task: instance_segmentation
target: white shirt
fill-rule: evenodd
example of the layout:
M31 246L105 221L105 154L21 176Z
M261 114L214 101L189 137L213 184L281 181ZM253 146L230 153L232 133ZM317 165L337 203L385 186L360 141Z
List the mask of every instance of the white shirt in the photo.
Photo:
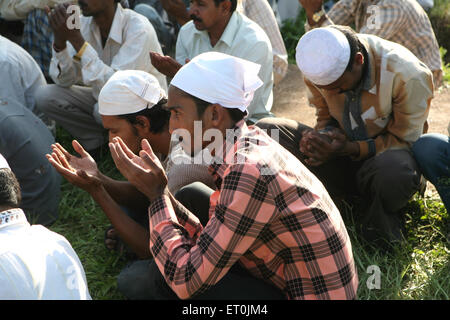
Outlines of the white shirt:
M181 64L185 64L186 59L190 60L199 54L210 51L214 51L224 53L254 62L260 64L261 68L258 75L265 84L256 91L252 102L248 108L248 118L253 121L269 116L273 101L273 62L272 47L269 39L263 29L250 19L235 11L231 17L219 41L212 47L209 36L207 31L200 31L196 29L192 20L184 25L180 30L177 41L176 48L176 60Z
M118 70L142 70L150 73L155 76L163 89L167 91L167 85L165 77L155 69L151 63L149 53L151 51L162 53L161 47L154 29L147 18L129 9L123 9L121 5L117 3L117 7L109 35L104 48L103 47L99 28L92 17L80 17L82 37L89 43L79 63L72 57L77 53L68 41L66 49L56 53L53 48L53 55L50 65L49 73L56 84L65 87L78 84L93 88L93 96L97 101L100 90L110 77Z
M0 300L33 300L37 299L48 300L91 300L88 289L84 270L78 257L68 241L62 236L40 225L30 226L26 219L25 215L21 209L14 209L0 212Z
M53 7L59 4L68 2L75 3L78 1L76 0L31 0L0 0L0 15L2 19L9 20L22 20L26 18L27 14L31 11L35 9L44 9L45 6Z
M35 104L34 93L40 86L48 84L39 66L29 53L15 43L1 36L0 37L0 73L2 80L0 83L0 100L4 99L15 100L32 111L34 110Z

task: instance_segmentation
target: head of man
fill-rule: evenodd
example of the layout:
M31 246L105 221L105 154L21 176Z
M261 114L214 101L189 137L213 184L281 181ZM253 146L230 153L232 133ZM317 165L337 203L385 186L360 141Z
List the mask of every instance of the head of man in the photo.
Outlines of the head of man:
M122 70L116 72L108 81L102 89L99 95L99 112L101 115L104 128L108 130L110 142L115 137L120 137L136 155L141 149L141 139L147 139L155 152L167 154L170 141L170 137L168 131L170 112L164 108L167 101L165 92L160 86L156 78L147 72L134 70Z
M197 30L209 30L217 25L222 25L227 23L229 19L232 14L236 9L237 4L237 0L191 0L191 4L189 10L189 14Z
M338 94L355 89L360 83L363 77L365 62L364 47L358 38L356 33L349 27L343 26L332 26L323 28L316 28L306 33L299 41L296 51L296 60L299 68L307 79L313 83L316 87Z
M9 210L7 209L17 208L20 206L21 198L21 193L19 183L11 169L9 167L4 157L0 153L0 211Z
M121 2L119 1L121 0L78 0L78 4L84 16L96 16L108 10L115 8L116 4Z
M212 142L208 139L204 139L206 131L210 130L211 135L215 137L212 131L217 130L221 132L222 137L226 137L226 130L231 128L247 115L246 109L253 98L255 91L263 84L257 75L261 66L255 63L218 52L207 52L196 57L180 69L173 79L169 90L167 108L171 112L169 128L170 133L176 133L184 139L183 147L186 152L193 155L206 147ZM201 136L195 128L196 122L201 125Z

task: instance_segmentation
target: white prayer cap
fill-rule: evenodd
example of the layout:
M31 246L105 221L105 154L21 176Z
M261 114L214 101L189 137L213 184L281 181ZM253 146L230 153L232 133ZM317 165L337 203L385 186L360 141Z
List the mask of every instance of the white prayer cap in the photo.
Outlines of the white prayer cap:
M213 104L217 103L226 108L235 108L245 112L252 100L255 91L264 84L258 76L261 65L240 58L217 52L209 52L198 55L180 69L172 80L171 85L176 87L197 98Z
M4 168L10 169L10 168L7 161L2 155L1 153L0 156L0 169L6 169Z
M100 91L98 102L100 115L120 115L136 113L147 108L150 108L157 104L162 98L166 98L166 93L160 86L158 80L152 75L144 71L136 70L119 70L113 74Z
M343 74L347 66L350 59L350 45L345 35L340 31L332 27L326 27L322 28L317 28L310 31L303 35L299 41L296 50L296 61L299 68L306 78L315 84L320 85L328 85L339 79Z

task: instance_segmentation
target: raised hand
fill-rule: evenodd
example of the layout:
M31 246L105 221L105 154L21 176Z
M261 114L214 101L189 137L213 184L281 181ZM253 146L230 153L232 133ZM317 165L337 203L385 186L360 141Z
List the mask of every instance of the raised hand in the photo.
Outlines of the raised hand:
M153 152L150 145L146 139L142 139L142 149L139 154L139 156L133 153L126 145L120 137L115 137L109 145L112 157L118 169L127 180L132 184L141 192L147 196L150 201L162 195L167 185L167 177L163 168L159 160Z
M83 148L75 139L72 143L74 150L82 157L79 157L72 155L68 152L58 143L51 145L53 153L45 155L54 168L67 180L72 184L90 193L97 191L102 185L100 176L101 176L95 161Z
M176 61L176 60L169 56L165 56L155 52L150 52L150 57L152 65L161 73L168 77L173 78L178 71L182 66L181 64Z
M71 4L70 2L56 5L55 8L51 9L46 5L44 9L47 14L50 26L54 34L54 44L57 50L62 50L66 48L66 41L69 41L75 49L78 52L84 42L80 29L75 26L69 28L68 24L67 22L69 18L68 9Z

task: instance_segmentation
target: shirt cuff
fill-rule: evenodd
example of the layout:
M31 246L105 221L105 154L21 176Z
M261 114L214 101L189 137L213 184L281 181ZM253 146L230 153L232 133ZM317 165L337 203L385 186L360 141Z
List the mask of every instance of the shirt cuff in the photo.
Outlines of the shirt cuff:
M359 144L359 148L360 152L358 157L351 158L354 159L352 160L359 161L374 156L376 153L376 147L375 142L372 138L364 141L355 141Z
M85 66L90 64L91 62L97 58L98 58L98 54L92 46L88 43L82 55L81 60L81 66L82 68Z
M52 52L53 58L54 56L58 63L58 64L61 69L62 70L67 69L72 63L72 58L69 53L68 47L66 45L66 48L58 52L56 52L52 45Z

